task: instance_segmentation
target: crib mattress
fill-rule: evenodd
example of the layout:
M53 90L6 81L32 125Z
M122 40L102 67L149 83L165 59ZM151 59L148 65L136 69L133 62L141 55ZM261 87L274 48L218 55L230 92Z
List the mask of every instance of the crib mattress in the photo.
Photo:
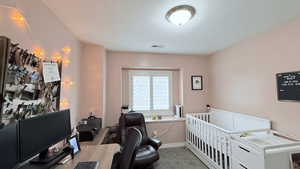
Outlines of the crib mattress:
M237 138L245 141L251 145L259 147L263 149L270 148L268 147L278 146L295 143L295 141L294 141L277 136L271 133L265 133L267 132L262 133L252 133L252 136L242 137Z

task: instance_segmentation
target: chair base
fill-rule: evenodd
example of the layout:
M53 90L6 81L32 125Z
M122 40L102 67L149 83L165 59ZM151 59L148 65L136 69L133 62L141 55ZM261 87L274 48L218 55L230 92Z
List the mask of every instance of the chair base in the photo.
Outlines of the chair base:
M134 166L135 169L151 169L151 166L153 169L153 163L159 160L159 154L152 146L148 145L144 145L139 148L136 155Z
M152 163L150 166L144 167L145 166L141 167L134 167L134 169L154 169L154 165Z

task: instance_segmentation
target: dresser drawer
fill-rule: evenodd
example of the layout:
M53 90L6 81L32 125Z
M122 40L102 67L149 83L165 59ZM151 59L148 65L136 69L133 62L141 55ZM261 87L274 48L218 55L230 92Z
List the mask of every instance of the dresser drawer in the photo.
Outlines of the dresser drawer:
M242 162L235 161L237 160L232 159L232 169L257 169L255 168L251 168L247 166L246 165L241 163Z
M248 146L246 146L236 141L232 140L232 155L233 159L237 161L238 165L240 163L248 168L255 169L264 169L264 154L256 151L250 147ZM242 167L241 165L240 167Z

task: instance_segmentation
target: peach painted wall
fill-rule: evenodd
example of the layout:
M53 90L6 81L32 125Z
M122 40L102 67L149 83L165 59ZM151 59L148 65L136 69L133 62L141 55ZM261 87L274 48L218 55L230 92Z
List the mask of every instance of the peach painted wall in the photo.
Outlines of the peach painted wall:
M20 0L17 1L11 0L11 4L16 5L23 15L27 21L27 25L18 25L11 19L11 15L17 10L15 9L2 6L3 5L0 0L0 35L9 37L15 43L19 43L24 48L32 50L33 47L39 47L43 49L45 53L45 55L50 57L55 52L61 52L62 47L69 46L72 50L68 57L69 57L71 61L68 67L63 67L63 74L62 79L69 79L73 81L75 85L67 89L62 87L61 95L61 99L67 98L70 104L72 123L74 125L78 119L79 87L80 80L78 74L79 76L79 58L81 54L81 44L77 39L57 18L44 4L41 0L28 0L24 1Z
M107 54L107 106L106 119L107 125L115 125L118 121L120 114L122 102L122 68L137 67L148 67L165 68L180 69L182 76L181 82L183 87L181 93L182 91L182 99L181 103L183 103L185 113L190 112L197 112L205 110L205 106L208 100L208 85L207 81L208 69L208 61L206 56L181 55L165 54L136 53L130 52L116 52L108 51ZM204 91L191 91L191 75L204 75Z
M268 33L262 34L254 38L242 42L230 48L214 54L210 59L210 102L214 107L236 112L241 112L265 118L272 120L274 129L294 137L300 140L300 102L279 102L277 99L277 92L275 74L281 72L300 71L300 20Z
M98 45L83 43L83 55L80 59L81 66L80 67L80 78L81 82L80 87L83 90L80 90L80 95L81 101L79 105L80 109L80 117L87 117L91 111L96 114L93 114L99 117L104 117L105 107L105 87L106 75L105 71L106 67L106 51L104 47Z
M148 135L153 136L153 132L155 131L158 133L158 137L157 138L162 141L163 144L174 143L181 143L185 142L185 121L171 121L167 122L147 122L146 127L147 125L147 129Z

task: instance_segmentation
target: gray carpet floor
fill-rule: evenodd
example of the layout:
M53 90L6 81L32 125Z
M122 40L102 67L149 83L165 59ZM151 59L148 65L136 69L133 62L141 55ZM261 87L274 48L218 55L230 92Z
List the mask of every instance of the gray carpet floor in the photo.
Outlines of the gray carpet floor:
M161 149L159 150L160 156L160 160L155 164L154 169L208 169L194 154L187 149L185 148L169 148L167 149Z

